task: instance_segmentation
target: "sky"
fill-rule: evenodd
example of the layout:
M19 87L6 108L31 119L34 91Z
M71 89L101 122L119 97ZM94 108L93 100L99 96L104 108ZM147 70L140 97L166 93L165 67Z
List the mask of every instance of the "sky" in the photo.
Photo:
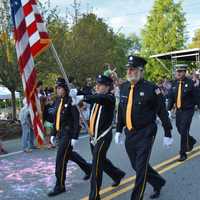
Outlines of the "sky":
M77 0L81 2L81 11L83 12L88 10L90 11L92 10L99 17L104 18L105 22L111 26L115 32L121 32L128 36L128 35L132 33L136 33L139 37L141 31L144 26L146 22L148 13L152 8L154 0ZM196 29L200 28L200 0L182 0L183 10L184 10L187 22L187 28L186 32L188 37L188 42L190 42L193 36ZM74 0L49 0L51 7L57 6L63 16L66 10L66 7L70 8ZM41 2L45 2L48 0L41 0ZM179 2L179 0L175 0L175 2Z

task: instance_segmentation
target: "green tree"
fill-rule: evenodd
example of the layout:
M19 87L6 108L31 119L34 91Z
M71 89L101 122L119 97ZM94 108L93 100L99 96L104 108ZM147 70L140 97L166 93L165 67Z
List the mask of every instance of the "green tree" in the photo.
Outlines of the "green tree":
M114 33L102 19L98 18L93 14L87 14L82 17L72 28L72 32L68 36L66 43L64 44L64 48L66 53L64 57L65 57L66 69L72 76L79 78L79 77L83 80L88 76L93 76L103 71L104 63L110 62L111 60L112 53L114 41Z
M47 26L50 37L52 40L68 76L73 76L81 84L84 82L86 77L95 77L98 73L102 73L104 70L104 64L109 63L117 68L117 71L121 76L124 72L124 66L127 61L127 55L132 52L137 52L141 47L139 38L133 34L127 38L122 34L115 34L111 28L105 23L103 19L99 18L93 13L85 14L78 18L75 23L71 26L68 25L68 19L66 18L60 17L58 9L49 10L47 7L42 7L43 13L45 13L45 18L47 22ZM54 78L60 74L59 66L56 63L51 51L47 50L37 58L36 66L39 73L39 78L49 85L55 82ZM47 74L50 74L47 79Z
M129 35L127 39L129 44L129 54L133 54L138 53L141 51L141 46L142 48L141 43L141 38L139 37L134 33L133 33Z
M4 85L5 86L11 91L12 99L12 118L16 120L16 103L15 92L18 88L19 90L20 82L20 77L18 69L16 53L15 48L14 41L11 36L11 27L10 20L11 22L11 17L9 13L9 5L7 1L3 1L2 3L2 7L0 9L0 72L1 70L0 77L0 84Z
M139 52L141 48L140 38L137 35L133 34L127 37L123 34L120 33L120 34L115 35L115 41L114 48L112 52L112 58L114 66L118 67L117 68L117 71L120 76L123 76L125 72L124 67L126 63L127 65L127 56L131 54L135 54Z
M200 48L200 29L197 29L195 32L195 34L193 38L192 37L192 41L190 45L189 43L189 48Z
M153 8L150 12L149 16L148 16L146 25L142 32L142 55L147 57L147 58L151 55L161 53L182 49L184 46L186 38L184 34L186 23L185 15L183 11L181 3L176 3L172 0L155 0ZM165 63L169 66L169 72L165 69L157 62L153 60L149 60L147 67L146 72L149 79L156 81L160 75L168 76L169 77L171 76L170 71L171 71L171 67L169 63Z
M56 8L51 9L44 4L39 3L45 22L46 22L49 35L57 51L60 58L64 65L64 59L63 61L65 49L64 50L63 45L65 41L66 36L69 32L68 24L65 18L64 20L59 14L59 10ZM47 48L47 50L38 56L35 61L35 65L37 69L38 73L38 79L43 80L45 85L52 86L55 84L55 80L54 80L56 77L61 75L58 64L56 62L55 58L54 58L51 50Z
M80 82L84 82L86 77L95 77L98 73L102 73L104 70L104 64L109 63L117 68L117 73L122 74L124 70L123 68L127 61L127 57L129 50L133 49L137 47L136 42L139 43L134 37L127 38L122 34L115 34L111 28L106 24L102 18L98 18L94 13L84 14L72 28L71 32L68 35L67 40L64 47L66 53L64 57L65 61L66 70L71 75L77 78Z
M65 67L65 62L64 58L66 51L65 47L64 49L64 44L66 43L66 39L68 36L69 32L67 23L57 16L53 16L51 20L48 21L47 26L49 35L54 45L63 64ZM47 49L46 51L41 54L40 55L40 56L36 58L36 66L38 73L39 79L44 80L48 73L53 75L48 76L53 78L53 77L61 75L58 64L57 64L55 59L52 53L51 49ZM55 84L55 80L51 79L46 80L46 84L48 85L52 85L52 80Z

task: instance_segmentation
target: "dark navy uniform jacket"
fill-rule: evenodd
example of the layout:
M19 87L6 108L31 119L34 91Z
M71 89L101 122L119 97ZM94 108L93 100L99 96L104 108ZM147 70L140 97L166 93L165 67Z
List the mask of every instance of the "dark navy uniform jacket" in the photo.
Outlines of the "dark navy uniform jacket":
M111 126L113 121L115 106L115 97L113 94L109 93L105 94L101 94L87 95L84 97L84 101L90 104L91 104L91 111L94 105L95 107L95 104L99 104L99 108L97 112L97 117L96 117L94 126L97 128L97 135L99 136ZM98 117L99 115L99 119L98 121ZM113 132L111 131L110 131L111 133Z
M185 110L194 109L195 105L199 105L197 106L200 107L200 94L199 87L194 87L194 82L190 79L186 78L183 80L182 87L182 91L181 104L182 104L180 109L183 110ZM176 80L172 83L172 87L169 93L168 98L168 110L171 110L176 103L178 94L179 82L180 81Z
M132 117L132 123L135 131L142 129L150 125L156 121L156 116L158 115L161 120L163 126L165 131L165 136L171 137L171 131L172 127L165 104L163 95L161 94L161 90L155 85L152 83L145 80L141 80L135 85L134 90L133 96ZM123 83L120 89L120 101L118 109L118 115L117 132L122 132L123 127L126 125L126 110L128 101L129 93L131 87L130 82L126 81L128 82ZM128 133L128 129L126 128L124 133Z
M60 132L59 134L62 138L62 136L67 134L68 137L72 139L77 139L79 135L80 129L80 119L79 112L76 106L74 106L73 107L71 98L66 96L65 98L64 96L63 104L61 112L60 121ZM54 113L54 128L51 135L56 136L57 133L56 128L56 117L58 108L60 104L61 98L59 97L55 100L54 105L55 110Z

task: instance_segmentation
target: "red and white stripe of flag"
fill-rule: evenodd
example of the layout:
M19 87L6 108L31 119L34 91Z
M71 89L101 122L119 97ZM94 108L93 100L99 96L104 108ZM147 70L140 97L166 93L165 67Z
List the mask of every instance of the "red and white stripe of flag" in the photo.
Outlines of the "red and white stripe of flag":
M38 55L45 49L49 46L50 42L46 29L41 16L38 10L36 0L21 0L22 6L18 11L15 16L15 24L16 24L14 32L15 34L16 45L17 55L19 63L21 76L24 90L26 95L28 104L29 104L31 117L34 131L37 140L39 144L42 144L44 140L44 129L42 124L41 115L40 110L41 112L40 103L37 94L36 88L37 80L37 74L36 70L34 66L34 58Z

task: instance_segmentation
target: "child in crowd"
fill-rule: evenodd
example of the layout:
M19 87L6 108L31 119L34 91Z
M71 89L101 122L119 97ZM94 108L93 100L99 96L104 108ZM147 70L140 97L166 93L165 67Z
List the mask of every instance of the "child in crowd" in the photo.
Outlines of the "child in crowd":
M32 152L31 145L31 123L30 114L29 110L28 105L25 98L24 98L23 102L23 106L21 110L20 109L19 118L21 124L22 130L22 138L21 142L22 144L22 148L24 152L28 153Z

